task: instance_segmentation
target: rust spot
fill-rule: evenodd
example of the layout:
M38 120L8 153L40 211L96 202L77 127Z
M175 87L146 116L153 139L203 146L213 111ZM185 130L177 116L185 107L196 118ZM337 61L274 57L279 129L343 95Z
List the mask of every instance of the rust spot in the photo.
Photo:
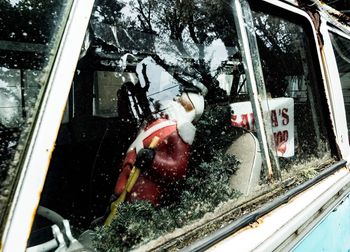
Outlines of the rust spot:
M248 227L251 228L255 228L260 227L258 226L264 223L264 222L263 218L260 218L258 219L252 223L250 223Z
M323 48L324 42L322 35L320 31L321 22L321 18L319 13L319 9L318 7L313 0L297 0L298 4L302 10L303 10L308 14L312 21L314 25L316 32L318 41L321 49Z
M350 16L338 11L338 10L328 5L327 4L327 3L320 1L322 2L321 5L323 6L327 6L329 9L328 13L331 15L341 23L345 25L350 25Z
M331 15L335 18L341 23L345 25L350 25L350 17L342 13L338 12L331 12L330 15Z
M322 11L326 12L329 16L331 16L338 22L344 25L349 26L350 24L350 16L345 14L330 6L326 3L322 1L310 0L297 0L298 4L300 8L308 12L308 11L314 13L312 12Z
M260 225L259 224L258 222L254 222L249 225L251 228L256 228Z
M263 219L261 218L259 219L258 219L254 222L250 224L249 225L250 228L256 228L263 223Z

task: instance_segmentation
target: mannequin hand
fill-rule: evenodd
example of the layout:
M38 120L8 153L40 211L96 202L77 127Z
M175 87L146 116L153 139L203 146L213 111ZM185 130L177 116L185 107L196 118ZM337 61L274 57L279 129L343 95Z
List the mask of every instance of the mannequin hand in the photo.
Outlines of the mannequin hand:
M155 151L152 149L146 148L144 148L140 150L137 155L135 164L134 165L142 171L146 170L147 169L151 166L155 155Z

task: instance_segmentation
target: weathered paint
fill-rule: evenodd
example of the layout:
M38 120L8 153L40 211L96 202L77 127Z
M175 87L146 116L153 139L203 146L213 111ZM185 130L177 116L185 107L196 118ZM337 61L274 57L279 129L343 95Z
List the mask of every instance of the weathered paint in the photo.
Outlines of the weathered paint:
M323 68L325 73L324 77L326 81L327 85L324 87L327 91L327 100L329 104L334 129L337 140L337 152L342 154L343 159L349 160L350 154L349 144L347 139L349 139L347 126L346 121L346 114L345 110L343 97L342 86L340 80L339 71L337 65L329 32L330 27L327 24L327 20L322 15L322 21L320 31L323 37L324 44L321 50L321 60ZM341 32L340 30L333 28L333 32Z
M350 208L350 195L347 195L340 203L337 207L336 207L306 236L292 251L298 252L311 251L349 251L350 247L350 214L349 216Z
M318 2L321 9L322 9L330 15L339 22L343 24L344 25L349 26L350 24L350 17L348 15L344 14L341 12L335 9L324 3L319 3L319 1L315 1Z
M231 251L233 247L235 251L273 251L278 248L287 238L294 236L294 232L298 232L299 228L303 228L303 224L315 216L315 213L319 212L336 194L349 184L350 178L350 174L348 168L343 168L332 175L321 181L317 184L291 199L287 204L282 205L274 210L265 215L252 225L246 227L214 245L207 250L212 252ZM321 251L323 250L298 250L301 251ZM284 251L290 251L283 247L279 247Z

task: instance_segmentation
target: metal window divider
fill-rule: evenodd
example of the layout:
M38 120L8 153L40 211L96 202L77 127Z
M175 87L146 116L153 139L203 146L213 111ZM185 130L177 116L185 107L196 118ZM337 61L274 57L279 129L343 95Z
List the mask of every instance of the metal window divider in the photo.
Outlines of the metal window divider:
M251 100L253 112L256 118L255 119L257 133L259 142L262 147L262 155L267 171L268 180L276 179L280 179L280 169L277 158L275 145L273 137L272 129L269 110L266 95L265 86L262 74L258 49L255 34L253 28L254 27L251 15L251 11L248 2L245 0L234 0L233 5L233 11L236 29L239 41L239 45L242 53L242 60L245 67L244 68ZM247 29L252 29L249 35ZM254 50L250 50L252 45ZM269 146L273 148L271 152Z

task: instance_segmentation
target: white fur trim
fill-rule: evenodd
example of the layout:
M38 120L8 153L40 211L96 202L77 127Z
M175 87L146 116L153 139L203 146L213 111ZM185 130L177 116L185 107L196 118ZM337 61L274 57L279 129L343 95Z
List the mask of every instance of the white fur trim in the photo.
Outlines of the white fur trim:
M185 122L177 126L177 129L180 136L182 140L186 143L190 145L192 145L195 136L196 128L191 122Z
M176 123L175 121L167 120L168 121L163 121L153 126L145 131L143 130L139 133L137 137L134 141L129 148L129 151L133 149L136 149L137 154L138 153L140 149L144 148L143 141L145 139L155 132L163 128L168 126L175 125Z

